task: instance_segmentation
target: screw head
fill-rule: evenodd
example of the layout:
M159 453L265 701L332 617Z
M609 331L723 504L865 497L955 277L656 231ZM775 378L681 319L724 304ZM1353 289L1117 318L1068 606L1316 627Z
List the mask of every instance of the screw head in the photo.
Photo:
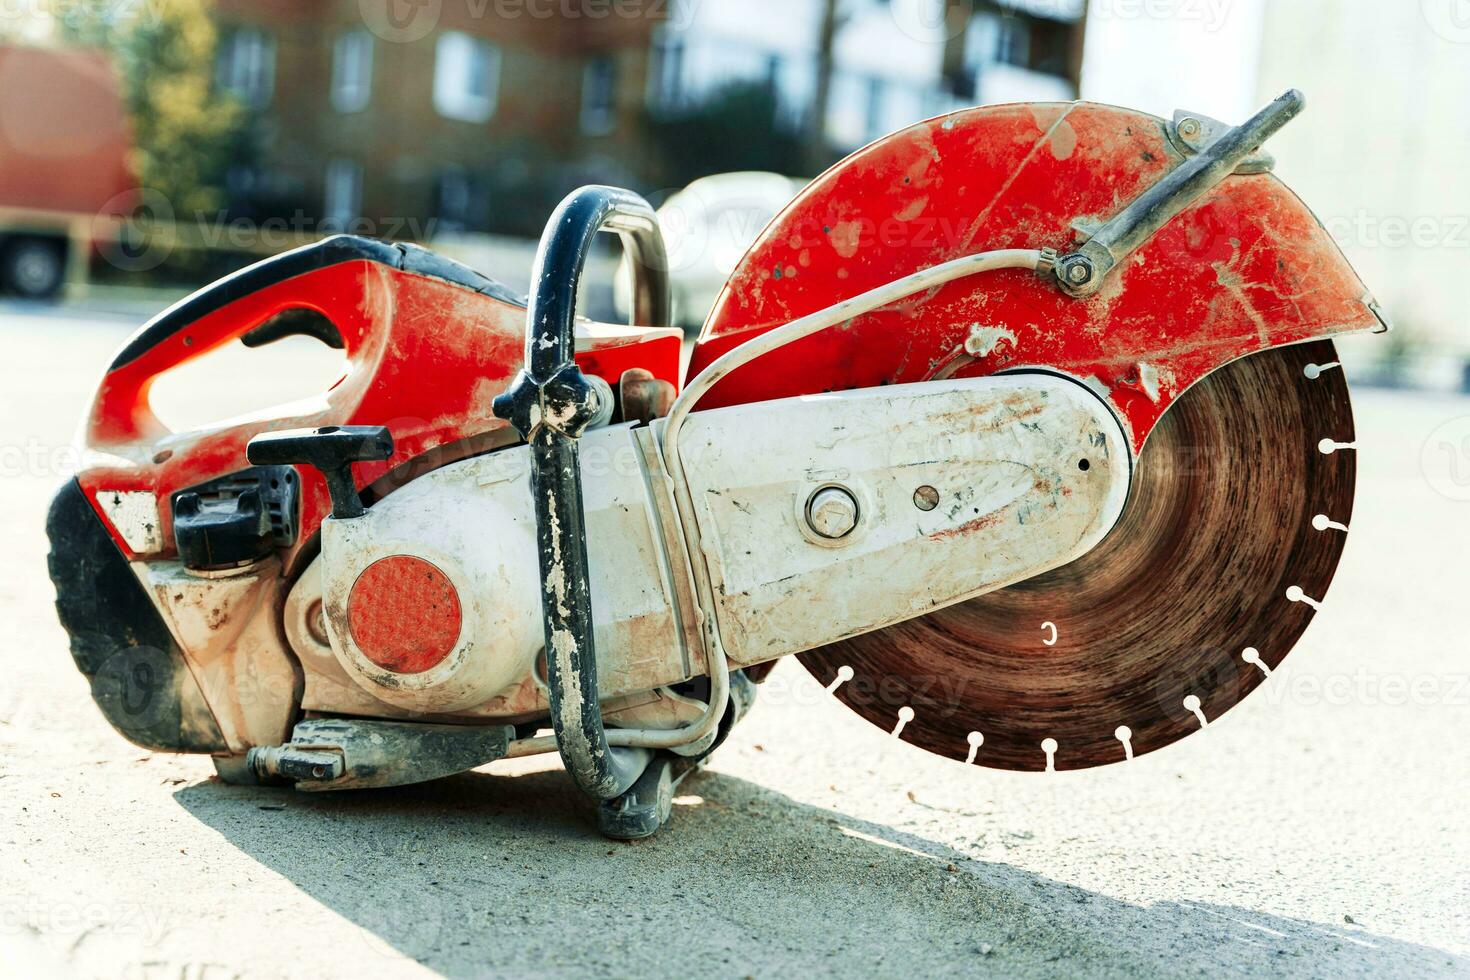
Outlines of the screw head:
M851 533L857 525L859 511L857 502L851 493L841 487L824 487L813 494L807 504L806 515L809 527L821 537L833 540L839 539Z
M922 485L915 490L913 497L914 504L919 510L927 512L936 509L939 503L940 497L938 490L930 485Z

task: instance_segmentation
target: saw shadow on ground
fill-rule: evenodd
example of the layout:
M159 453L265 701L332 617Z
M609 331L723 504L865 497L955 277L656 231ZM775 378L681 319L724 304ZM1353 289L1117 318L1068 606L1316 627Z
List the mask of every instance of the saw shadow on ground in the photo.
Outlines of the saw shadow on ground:
M513 777L474 772L402 789L313 796L282 789L227 786L214 780L183 787L174 796L183 809L336 914L362 927L385 959L411 959L448 976L632 970L648 975L699 972L745 976L745 953L757 942L783 963L827 973L924 972L925 967L981 973L1201 975L1229 968L1255 973L1328 976L1465 974L1470 962L1439 949L1383 938L1354 926L1329 926L1208 903L1178 902L1136 906L1000 863L977 860L929 840L800 802L730 775L700 772L684 782L674 819L657 838L628 845L598 837L591 806L558 769Z

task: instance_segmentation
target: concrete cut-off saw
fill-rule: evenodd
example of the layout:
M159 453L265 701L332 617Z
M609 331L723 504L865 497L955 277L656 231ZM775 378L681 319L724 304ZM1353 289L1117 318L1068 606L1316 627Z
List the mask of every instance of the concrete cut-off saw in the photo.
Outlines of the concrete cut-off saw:
M330 790L420 783L510 757L557 752L612 838L647 837L668 820L673 787L726 737L775 660L793 654L839 700L898 739L966 765L1045 772L1121 763L1202 729L1269 677L1303 633L1329 587L1350 520L1355 473L1353 419L1332 336L1388 328L1384 316L1316 217L1274 176L1262 145L1304 106L1291 91L1236 128L1187 112L1171 120L1092 103L991 106L951 113L878 140L814 180L761 234L727 282L681 373L682 333L669 327L668 270L656 215L637 194L598 185L569 194L546 225L526 297L420 247L340 235L255 264L186 298L142 327L114 358L82 425L83 467L53 500L48 527L59 616L98 706L120 733L148 749L212 755L221 779ZM305 335L344 352L346 375L319 397L195 431L170 431L149 406L154 379L213 350ZM620 235L633 280L632 326L592 323L576 315L582 267L599 231Z

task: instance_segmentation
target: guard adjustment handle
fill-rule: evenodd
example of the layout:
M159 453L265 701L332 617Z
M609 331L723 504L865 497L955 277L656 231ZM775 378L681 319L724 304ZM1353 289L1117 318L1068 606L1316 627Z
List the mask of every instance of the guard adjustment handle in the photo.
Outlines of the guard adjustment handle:
M1175 169L1095 231L1090 239L1075 251L1058 258L1053 272L1062 291L1074 297L1088 297L1098 292L1107 276L1174 218L1235 172L1238 166L1305 109L1305 98L1294 88L1284 93L1246 122L1226 132L1219 139Z
M318 428L286 430L260 434L251 439L246 448L247 459L254 465L273 465L294 464L314 467L323 474L332 502L332 518L341 519L361 517L365 512L352 475L351 464L355 462L388 460L394 453L394 444L387 426L342 426L330 425Z

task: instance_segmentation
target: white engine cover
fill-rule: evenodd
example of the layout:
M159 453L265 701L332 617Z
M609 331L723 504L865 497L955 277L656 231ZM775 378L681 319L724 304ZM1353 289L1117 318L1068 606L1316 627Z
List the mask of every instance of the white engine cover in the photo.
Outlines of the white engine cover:
M533 671L544 642L535 519L528 449L521 445L447 466L418 478L370 508L362 518L324 521L321 586L332 651L349 676L377 699L416 712L465 713L521 685L526 689L504 699L505 714L524 714L545 705L544 684ZM649 490L644 450L630 424L595 430L584 437L581 453L597 652L602 689L608 696L646 691L687 679L693 671L683 619L692 617L683 545L665 541L674 517L661 515ZM448 578L459 598L463 622L454 649L437 667L408 675L383 668L362 649L349 624L352 589L362 572L382 558L400 556L425 559Z

